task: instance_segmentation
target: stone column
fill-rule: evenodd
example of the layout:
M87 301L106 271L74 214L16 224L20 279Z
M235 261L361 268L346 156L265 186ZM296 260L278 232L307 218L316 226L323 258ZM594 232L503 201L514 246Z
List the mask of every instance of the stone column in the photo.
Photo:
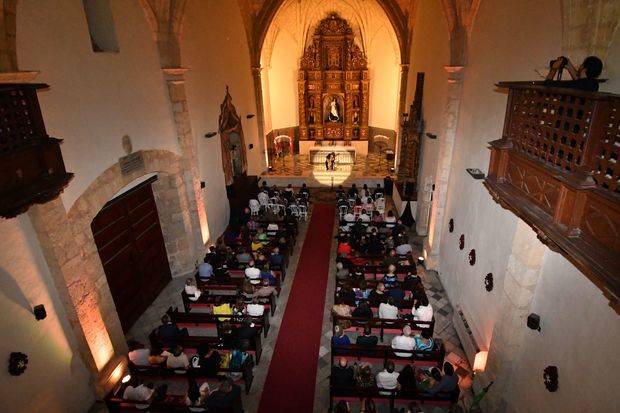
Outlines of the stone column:
M262 88L262 72L265 68L258 66L252 66L252 74L254 86L255 99L257 124L257 130L259 141L260 152L263 153L262 164L265 170L267 169L266 157L267 158L266 152L267 148L265 140L265 133L264 128L265 122L264 115L265 117L262 97L263 93Z
M427 177L423 183L419 183L418 194L416 228L416 233L421 236L428 236L429 214L432 203L431 198L433 193L432 188L433 183L431 178Z
M32 206L27 213L33 226L56 288L60 297L69 322L77 340L79 352L95 379L93 384L99 396L103 396L120 377L112 377L122 373L124 366L124 355L127 351L125 339L115 308L110 297L102 295L96 272L97 267L103 273L100 262L98 267L86 263L90 258L83 248L86 243L82 239L88 234L76 234L59 197L44 204ZM122 369L117 371L119 364Z
M404 63L400 65L400 79L399 102L397 118L397 125L399 132L398 137L398 141L395 146L396 150L395 156L396 164L396 173L400 176L400 171L401 165L404 165L403 161L406 162L412 160L404 160L400 158L406 153L403 147L405 143L403 140L403 133L401 121L402 113L406 112L407 88L410 63Z
M450 172L461 100L464 71L464 66L444 66L448 76L447 98L443 116L443 130L439 137L441 141L435 178L435 190L433 196L431 215L428 228L428 235L424 241L425 262L427 269L436 270L438 265L439 253L446 203Z
M181 68L164 68L163 71L169 94L173 117L176 128L178 142L180 147L182 156L181 171L187 190L188 203L190 214L195 259L199 259L203 253L205 243L209 241L209 230L204 201L200 184L200 177L198 166L196 142L194 141L186 94L184 73L189 69Z
M523 221L519 219L513 241L511 254L508 261L500 304L499 318L496 322L493 332L486 369L483 374L486 381L494 380L494 385L484 400L484 411L500 412L505 410L504 395L508 388L514 367L514 362L520 357L525 332L527 331L526 322L540 275L546 248L537 238L535 232Z

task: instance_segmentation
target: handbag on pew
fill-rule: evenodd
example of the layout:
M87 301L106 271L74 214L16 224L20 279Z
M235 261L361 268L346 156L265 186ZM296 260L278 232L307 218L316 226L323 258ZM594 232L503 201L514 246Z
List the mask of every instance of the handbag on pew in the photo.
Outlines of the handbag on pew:
M222 355L221 363L220 364L220 368L224 369L228 369L230 365L231 358L231 354L230 353L226 353Z

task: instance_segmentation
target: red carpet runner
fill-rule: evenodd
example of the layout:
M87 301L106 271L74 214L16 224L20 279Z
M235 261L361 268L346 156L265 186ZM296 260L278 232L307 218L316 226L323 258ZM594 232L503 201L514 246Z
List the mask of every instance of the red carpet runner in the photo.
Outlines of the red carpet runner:
M335 209L334 205L315 204L313 210L307 233L301 252L294 280L277 340L261 399L259 413L289 412L294 413L312 412L313 408L316 375L329 266L331 243Z

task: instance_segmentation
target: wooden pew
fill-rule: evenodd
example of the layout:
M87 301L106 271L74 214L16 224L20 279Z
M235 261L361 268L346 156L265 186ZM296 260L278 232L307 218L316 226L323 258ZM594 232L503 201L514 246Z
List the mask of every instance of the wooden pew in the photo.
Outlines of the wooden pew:
M416 366L435 367L435 366L442 367L445 356L445 349L441 339L434 339L434 346L432 350L414 350L410 351L404 350L395 350L389 345L379 345L372 347L359 346L354 344L339 346L331 344L331 363L335 366L335 357L345 357L359 361L365 361L384 365L387 360L391 360L396 364L412 364ZM405 357L397 356L395 353L409 354L409 357Z
M263 329L264 337L266 337L270 328L270 313L267 307L262 316L258 317L244 316L236 316L232 317L227 315L217 315L209 313L187 312L180 312L169 309L168 314L170 315L172 322L176 324L180 327L191 327L216 326L223 321L229 321L234 326L241 323L241 319L248 317L250 317L255 324Z
M330 386L330 411L333 411L333 407L341 400L354 404L360 404L363 399L371 398L377 404L385 404L389 405L389 410L392 411L398 406L406 406L413 401L415 401L423 405L427 405L445 407L449 407L459 400L460 390L458 386L452 393L444 395L439 395L432 396L415 390L388 390L375 388L367 391L360 391L354 387L350 388L343 388Z
M217 374L238 373L242 373L241 379L235 382L243 383L246 394L249 394L253 380L253 371L254 363L249 357L241 368L235 370L227 368L220 368L216 374L212 375L206 375L199 370L190 368L186 370L182 369L176 369L166 368L165 365L137 366L130 363L129 367L131 374L141 378L145 381L149 380L172 381L187 380L187 377L192 377L198 381L203 382L215 383L219 381L220 376Z
M181 294L185 313L189 313L193 307L203 307L212 308L218 299L222 303L235 304L240 295L231 295L203 294L196 300L191 300L185 291L186 290L182 290ZM271 294L269 297L259 298L259 303L264 304L266 308L270 310L271 316L274 316L277 306L276 302L277 298L275 294Z
M211 348L215 349L221 353L225 353L229 352L233 349L232 346L223 346L219 338L220 337L206 336L187 336L176 338L175 342L189 352L196 352L198 348L203 344L208 344ZM250 341L250 346L247 352L255 356L256 364L259 364L262 353L262 343L260 329L255 336ZM162 346L158 341L153 331L149 337L152 348L158 348ZM167 349L167 347L163 345L163 349Z
M377 318L368 319L364 318L348 317L343 317L333 314L332 317L332 322L334 327L338 324L344 322L349 322L351 326L344 331L351 332L363 331L364 326L369 324L373 333L379 333L380 342L383 342L384 336L386 334L400 334L404 325L409 325L413 332L418 332L428 328L433 334L435 320L428 322L404 319L388 320Z

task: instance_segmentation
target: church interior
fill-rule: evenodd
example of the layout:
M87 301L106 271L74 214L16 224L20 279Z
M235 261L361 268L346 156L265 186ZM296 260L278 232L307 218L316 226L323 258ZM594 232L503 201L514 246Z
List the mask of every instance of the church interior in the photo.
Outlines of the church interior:
M0 312L1 342L0 411L13 413L248 412L418 413L423 412L617 412L620 332L620 6L619 0L3 0L0 4Z

